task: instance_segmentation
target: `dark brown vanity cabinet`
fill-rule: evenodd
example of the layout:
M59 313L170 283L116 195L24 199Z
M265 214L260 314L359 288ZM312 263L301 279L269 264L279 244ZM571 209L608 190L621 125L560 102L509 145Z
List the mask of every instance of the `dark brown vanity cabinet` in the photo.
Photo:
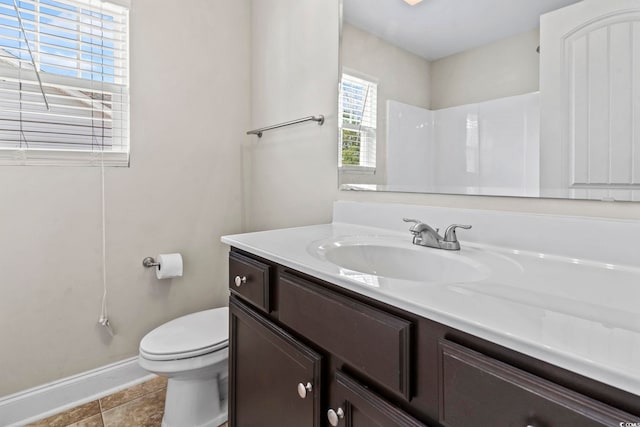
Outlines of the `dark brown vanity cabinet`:
M416 426L477 427L583 427L632 425L640 422L640 397L589 379L421 317L403 311L232 248L230 259L230 360L229 415L230 427L330 427L412 427Z

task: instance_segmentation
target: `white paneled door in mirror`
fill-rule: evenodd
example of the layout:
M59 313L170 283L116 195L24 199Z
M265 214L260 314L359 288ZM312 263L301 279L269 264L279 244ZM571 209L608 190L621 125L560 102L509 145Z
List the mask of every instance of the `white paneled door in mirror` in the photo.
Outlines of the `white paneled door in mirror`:
M542 17L541 45L544 53L541 58L541 84L543 125L542 130L542 181L543 195L561 197L626 200L640 201L640 8L636 0L608 0L604 1L585 1Z

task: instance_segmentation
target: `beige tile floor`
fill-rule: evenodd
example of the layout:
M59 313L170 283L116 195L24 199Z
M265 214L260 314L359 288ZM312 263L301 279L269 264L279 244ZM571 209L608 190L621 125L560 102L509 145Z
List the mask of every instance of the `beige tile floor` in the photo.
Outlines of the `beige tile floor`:
M88 403L28 425L27 427L160 427L164 409L164 401L166 394L166 379L158 377L149 381L100 399ZM228 427L226 423L222 427Z

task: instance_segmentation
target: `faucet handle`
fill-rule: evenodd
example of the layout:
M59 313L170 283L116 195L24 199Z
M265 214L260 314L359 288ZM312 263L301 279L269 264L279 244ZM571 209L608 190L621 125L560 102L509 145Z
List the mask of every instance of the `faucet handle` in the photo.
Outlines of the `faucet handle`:
M415 219L403 218L403 221L409 223L413 223L417 224L422 223L422 221Z
M457 227L458 228L467 229L467 230L472 228L472 226L470 225L453 224L448 227L445 231L444 240L446 242L458 242L456 232Z
M403 221L409 223L413 223L415 224L409 228L410 232L414 233L418 233L427 228L431 229L432 228L427 225L423 221L414 219L403 218ZM440 229L436 228L434 232L439 233Z
M419 233L418 232L417 227L421 224L423 224L423 222L419 220L415 219L403 218L403 221L407 223L411 223L415 224L413 225L409 228L409 231L415 234Z

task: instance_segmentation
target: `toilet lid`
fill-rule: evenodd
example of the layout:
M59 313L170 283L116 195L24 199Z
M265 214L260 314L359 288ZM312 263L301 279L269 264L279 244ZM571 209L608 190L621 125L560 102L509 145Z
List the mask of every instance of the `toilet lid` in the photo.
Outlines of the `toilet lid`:
M228 346L228 307L207 310L187 315L168 322L149 332L140 342L140 352L143 357L152 360L173 360L199 356L219 350Z

